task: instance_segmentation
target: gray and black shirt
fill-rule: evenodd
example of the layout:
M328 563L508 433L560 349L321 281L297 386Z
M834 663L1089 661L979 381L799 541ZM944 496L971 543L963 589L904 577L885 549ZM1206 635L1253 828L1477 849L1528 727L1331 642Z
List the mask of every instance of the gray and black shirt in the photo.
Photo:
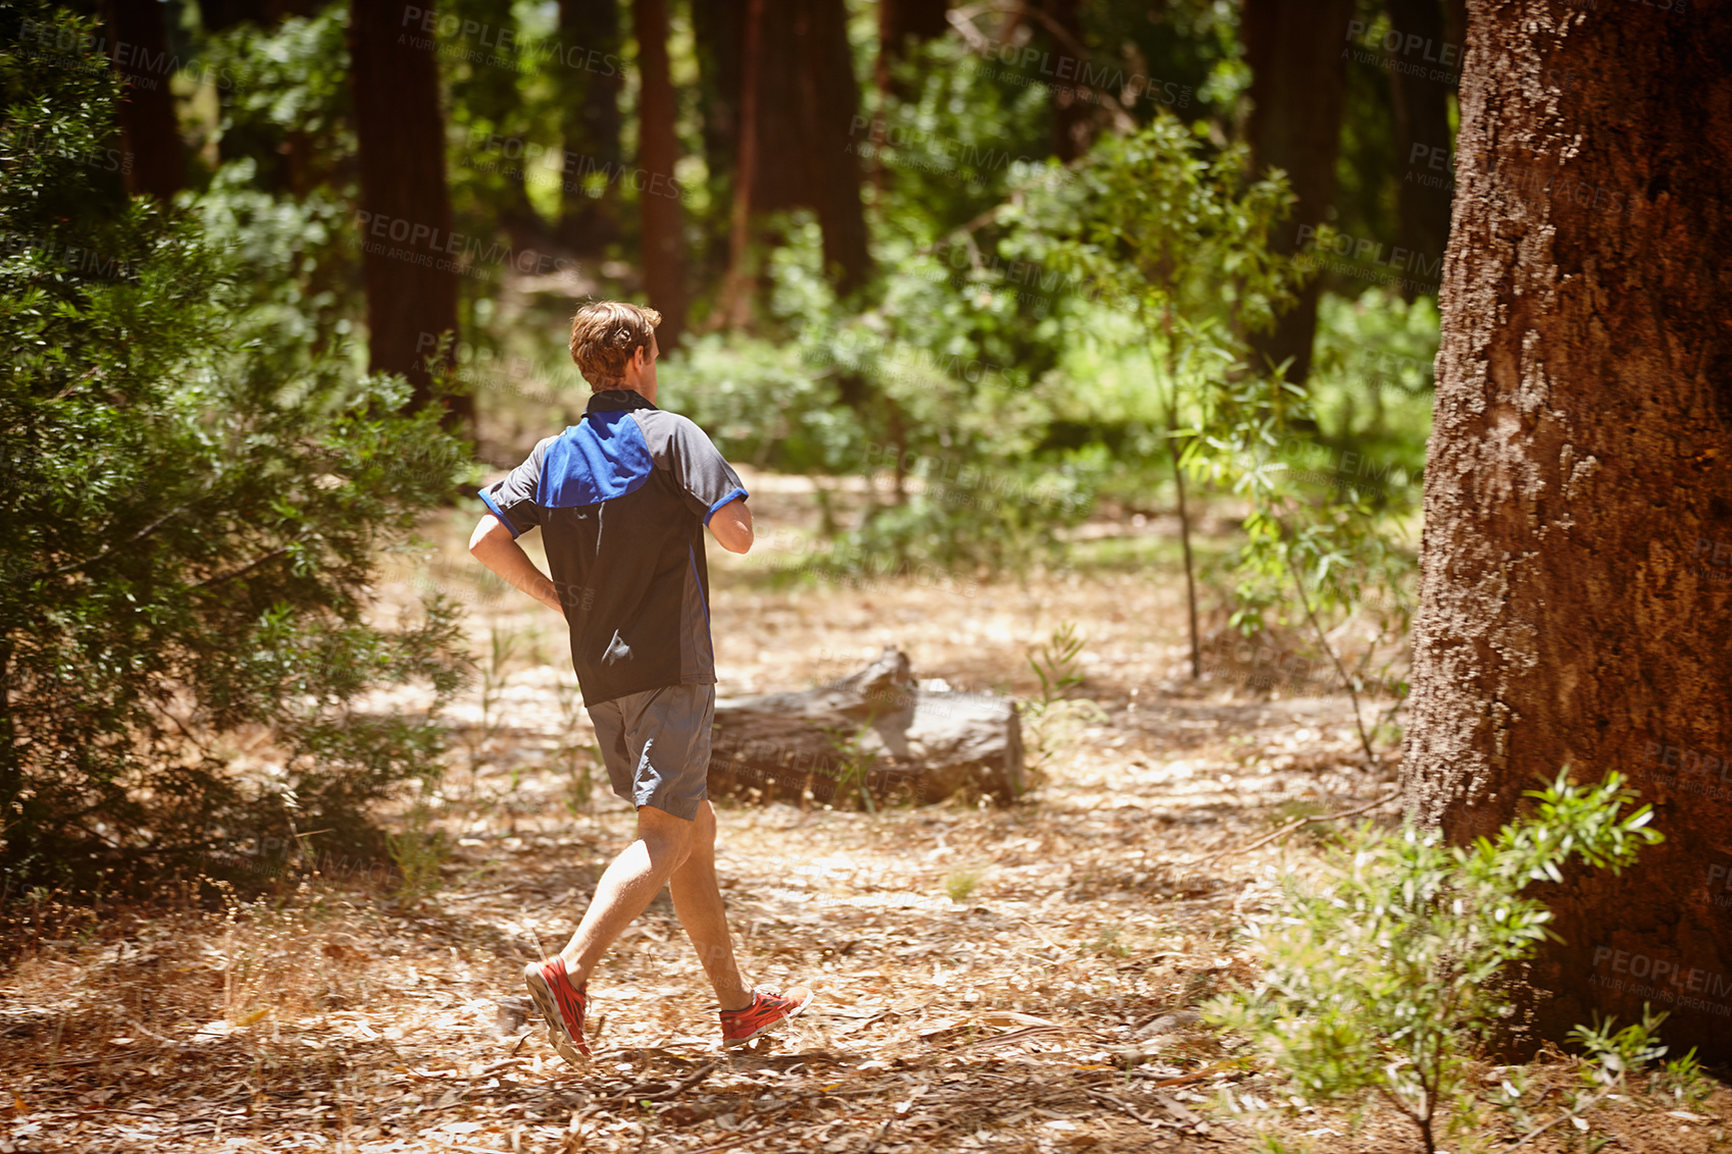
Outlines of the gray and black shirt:
M579 423L538 443L526 461L478 495L515 537L539 524L551 573L568 621L574 665L586 705L668 685L716 682L708 608L709 591L703 531L714 512L748 491L705 433L687 417L661 410L637 392L615 389L595 393Z

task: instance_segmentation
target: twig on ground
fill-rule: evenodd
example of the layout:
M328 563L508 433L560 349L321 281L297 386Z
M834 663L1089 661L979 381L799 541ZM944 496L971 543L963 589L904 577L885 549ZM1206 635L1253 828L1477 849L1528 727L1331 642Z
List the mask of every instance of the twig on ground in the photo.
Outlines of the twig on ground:
M790 1123L777 1127L755 1130L720 1143L706 1146L690 1152L690 1154L709 1154L743 1144L743 1143L795 1128L801 1123Z
M639 1083L631 1087L605 1094L607 1099L617 1099L629 1102L660 1101L677 1096L705 1079L721 1065L721 1061L712 1061L700 1067L691 1074L672 1085L653 1090L646 1089L659 1083Z
M964 1048L995 1045L1007 1042L1024 1041L1039 1035L1076 1032L1076 1027L1054 1024L1027 1026L983 1038L973 1039L962 1042Z
M1153 1090L1193 1083L1225 1071L1230 1067L1230 1063L1216 1063L1186 1074L1151 1082L1145 1088Z
M1513 1150L1523 1145L1561 1122L1581 1115L1598 1104L1616 1086L1609 1086L1580 1108L1569 1109L1543 1124L1531 1130L1503 1149L1505 1151Z
M1161 1121L1146 1116L1130 1104L1115 1096L1104 1091L1090 1089L1086 1091L1088 1095L1103 1104L1110 1105L1120 1110L1139 1122L1152 1126L1159 1126Z
M1297 819L1274 832L1249 844L1220 851L1183 864L1192 867L1211 863L1222 858L1249 852L1282 838L1308 824L1325 822L1358 815L1379 807L1397 798L1401 795L1396 791L1363 805L1342 811Z

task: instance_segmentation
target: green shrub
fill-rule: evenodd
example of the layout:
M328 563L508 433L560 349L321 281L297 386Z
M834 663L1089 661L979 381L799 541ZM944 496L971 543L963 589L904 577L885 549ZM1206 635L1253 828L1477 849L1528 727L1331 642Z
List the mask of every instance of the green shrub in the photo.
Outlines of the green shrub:
M898 258L887 261L878 304L861 312L835 298L821 270L821 236L810 217L797 213L787 224L789 243L771 258L775 287L768 339L705 337L692 342L665 367L667 404L703 423L728 454L760 466L833 475L900 476L900 492L881 492L856 516L826 525L830 547L807 560L816 569L852 575L904 574L924 567L1019 564L1057 549L1060 529L1086 518L1109 462L1098 444L1042 451L1065 386L1031 377L1052 355L1038 344L1009 293L958 293L937 260L892 240Z
M115 81L100 51L73 61L18 53L0 56L0 343L0 519L0 874L6 889L42 882L84 884L106 871L189 861L215 872L240 843L380 846L362 811L401 778L433 772L444 740L432 714L461 678L453 610L434 600L392 629L367 619L378 550L410 533L417 517L452 491L468 453L440 430L437 410L407 413L408 388L400 378L361 378L344 348L314 357L279 313L253 314L249 270L206 242L197 220L124 195L117 173L91 162L114 138ZM427 712L399 717L362 709L359 698L375 685L425 683ZM0 25L32 18L95 39L91 23L38 3L0 16ZM272 737L247 779L230 769L238 743L258 748L260 735Z
M1264 974L1255 986L1217 1000L1208 1010L1214 1021L1246 1034L1296 1092L1314 1101L1379 1093L1414 1123L1429 1154L1435 1147L1438 1110L1465 1102L1462 1069L1509 1008L1502 984L1510 964L1529 957L1548 934L1549 910L1522 892L1532 881L1562 881L1560 866L1571 858L1615 870L1631 862L1642 845L1660 841L1647 806L1619 816L1634 796L1615 772L1597 787L1574 786L1563 774L1547 789L1526 794L1537 802L1531 813L1504 827L1495 838L1459 848L1409 826L1387 833L1364 828L1355 842L1327 857L1323 875L1313 882L1290 879L1280 915L1250 931Z

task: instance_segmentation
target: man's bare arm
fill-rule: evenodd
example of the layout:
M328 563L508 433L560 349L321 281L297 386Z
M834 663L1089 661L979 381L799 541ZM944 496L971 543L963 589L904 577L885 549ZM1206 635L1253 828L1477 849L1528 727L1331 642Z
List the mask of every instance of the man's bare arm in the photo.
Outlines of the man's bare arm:
M746 554L755 542L752 516L744 498L736 498L720 508L710 517L709 528L713 536L724 549L737 554Z
M513 537L510 530L496 517L490 513L483 516L472 535L469 545L470 552L485 566L503 580L560 613L564 613L554 582L539 570Z

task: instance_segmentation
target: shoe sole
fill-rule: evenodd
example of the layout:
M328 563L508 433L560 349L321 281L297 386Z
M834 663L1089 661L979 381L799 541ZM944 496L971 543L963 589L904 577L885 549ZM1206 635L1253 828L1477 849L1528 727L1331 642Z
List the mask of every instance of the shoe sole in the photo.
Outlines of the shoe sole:
M579 1045L571 1036L564 1023L555 997L545 978L533 963L525 969L525 980L533 999L547 1026L548 1039L565 1062L575 1067L587 1066L589 1055L586 1046Z
M753 1033L734 1039L723 1039L723 1049L736 1048L747 1044L762 1036L772 1029L799 1015L815 1001L815 994L808 989L805 998L794 1008L780 1017L772 1019L757 1028Z

